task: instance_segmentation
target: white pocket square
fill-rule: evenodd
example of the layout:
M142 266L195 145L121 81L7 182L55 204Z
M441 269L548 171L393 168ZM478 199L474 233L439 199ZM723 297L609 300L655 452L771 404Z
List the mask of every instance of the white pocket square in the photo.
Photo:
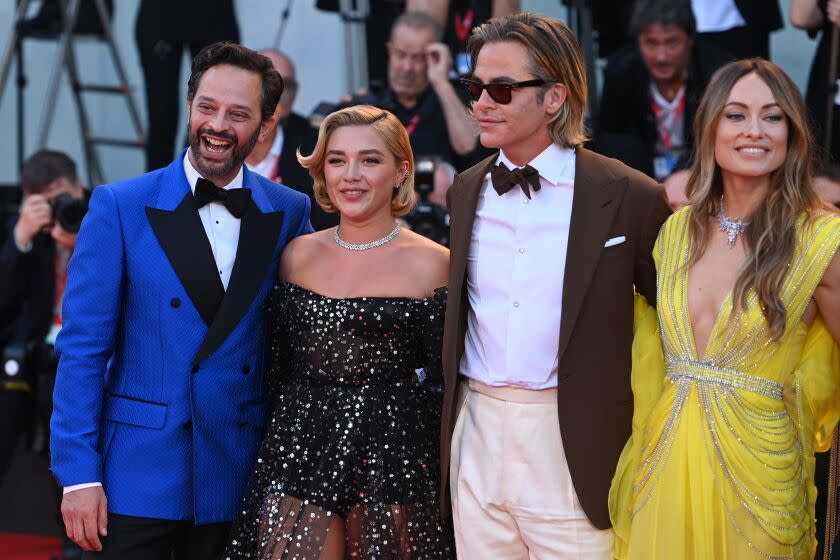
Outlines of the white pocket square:
M625 242L627 237L623 236L618 236L620 237L615 237L610 239L604 244L604 248L610 247L613 246L618 245Z

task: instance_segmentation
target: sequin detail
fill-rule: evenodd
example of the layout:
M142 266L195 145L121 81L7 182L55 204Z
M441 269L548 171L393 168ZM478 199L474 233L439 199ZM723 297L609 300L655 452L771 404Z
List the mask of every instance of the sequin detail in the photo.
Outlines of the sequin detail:
M782 384L770 380L721 367L716 367L707 363L688 360L674 360L667 363L667 375L673 381L684 379L702 383L719 385L723 387L742 389L780 400L782 399Z
M440 356L446 288L438 289L432 297L420 299L393 297L328 298L293 284L281 284L271 296L271 365L267 379L275 404L260 453L224 558L229 559L319 559L331 522L338 517L345 532L345 558L395 560L454 559L451 530L441 523L439 511L439 439L442 378Z
M633 484L633 520L643 517L647 526L653 526L657 519L683 517L693 522L686 527L704 527L714 535L708 546L737 558L799 559L809 555L813 534L810 494L812 473L807 472L808 444L782 398L783 383L796 366L806 330L801 320L815 288L840 244L840 219L827 215L808 223L803 214L795 227L800 234L781 293L788 323L780 340L772 340L755 291L748 293L745 310L733 306L731 293L725 298L711 331L705 355L698 356L688 309L688 266L690 246L689 208L670 217L657 240L658 316L667 377L672 382L665 386L652 418L644 427L642 450ZM710 538L686 528L685 540ZM679 509L687 504L698 506L692 511Z

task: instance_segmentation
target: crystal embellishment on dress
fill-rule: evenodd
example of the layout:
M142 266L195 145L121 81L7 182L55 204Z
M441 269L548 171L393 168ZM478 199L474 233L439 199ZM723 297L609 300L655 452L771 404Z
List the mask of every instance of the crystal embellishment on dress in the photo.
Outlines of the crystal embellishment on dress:
M340 237L339 230L340 226L337 226L333 233L334 241L341 247L349 250L358 251L362 251L378 247L383 245L394 239L401 230L401 226L399 224L385 236L379 239L363 244L353 244L345 241Z
M743 233L749 225L749 223L737 218L728 218L724 212L724 199L721 195L720 206L718 216L718 220L720 225L720 229L727 234L727 241L730 248L734 246L737 236Z
M688 266L691 244L689 208L669 218L657 242L657 316L668 385L648 402L640 403L650 416L634 434L640 436L630 489L633 497L627 509L639 538L631 537L628 557L659 543L685 542L687 547L703 546L700 526L714 527L714 541L725 554L676 554L680 557L762 560L806 559L814 542L811 530L813 476L808 461L813 452L813 438L806 430L809 417L802 412L804 403L788 408L782 395L784 379L796 370L796 399L830 399L830 393L799 381L822 372L803 360L808 327L802 320L789 322L781 339L773 340L755 289L749 292L744 306L733 307L730 295L722 304L703 355L698 355L688 308ZM840 243L840 218L820 215L810 226L804 213L796 220L797 244L780 295L788 317L802 317L818 282ZM651 527L684 514L685 531L671 530L671 540L652 543L646 536ZM674 558L662 548L660 554L635 554L644 558ZM689 507L695 496L701 496L698 508ZM690 492L685 480L692 480Z
M229 538L225 560L297 560L322 558L327 539L340 530L343 534L344 558L363 560L455 560L450 526L440 517L439 439L443 384L441 358L446 289L441 287L425 298L361 296L346 298L330 297L284 282L273 289L268 304L269 365L265 374L272 406L266 431L243 430L243 437L265 437ZM421 368L425 375L421 382L416 371Z

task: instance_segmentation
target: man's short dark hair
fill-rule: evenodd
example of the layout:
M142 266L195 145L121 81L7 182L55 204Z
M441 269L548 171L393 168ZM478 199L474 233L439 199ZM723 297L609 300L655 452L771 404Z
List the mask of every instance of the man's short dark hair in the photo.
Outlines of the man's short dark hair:
M633 37L637 37L648 27L655 24L666 25L675 25L683 29L690 38L696 34L696 20L693 13L690 0L636 0L630 23L630 31Z
M191 75L188 82L187 98L190 102L194 97L204 73L212 67L226 64L259 74L262 84L261 103L262 122L273 116L284 88L283 80L274 68L270 60L264 55L233 42L218 42L203 48L193 60Z
M28 194L37 194L42 192L54 181L59 178L65 178L72 183L77 182L77 175L76 164L69 156L62 152L49 150L40 150L27 159L21 167L21 189Z
M393 37L394 30L401 26L406 26L413 29L420 30L428 29L433 32L434 40L438 42L442 40L443 34L443 30L438 20L425 12L415 11L407 11L396 18L391 27L391 33L388 37Z

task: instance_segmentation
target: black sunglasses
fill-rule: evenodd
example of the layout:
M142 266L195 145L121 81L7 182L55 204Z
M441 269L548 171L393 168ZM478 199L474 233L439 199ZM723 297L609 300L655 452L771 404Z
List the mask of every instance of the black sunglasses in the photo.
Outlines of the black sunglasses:
M512 96L512 90L516 88L539 86L545 85L547 82L541 79L535 79L511 83L497 82L483 84L470 78L462 78L460 81L472 101L478 101L481 96L482 91L486 89L492 100L500 104L507 104L511 102Z

